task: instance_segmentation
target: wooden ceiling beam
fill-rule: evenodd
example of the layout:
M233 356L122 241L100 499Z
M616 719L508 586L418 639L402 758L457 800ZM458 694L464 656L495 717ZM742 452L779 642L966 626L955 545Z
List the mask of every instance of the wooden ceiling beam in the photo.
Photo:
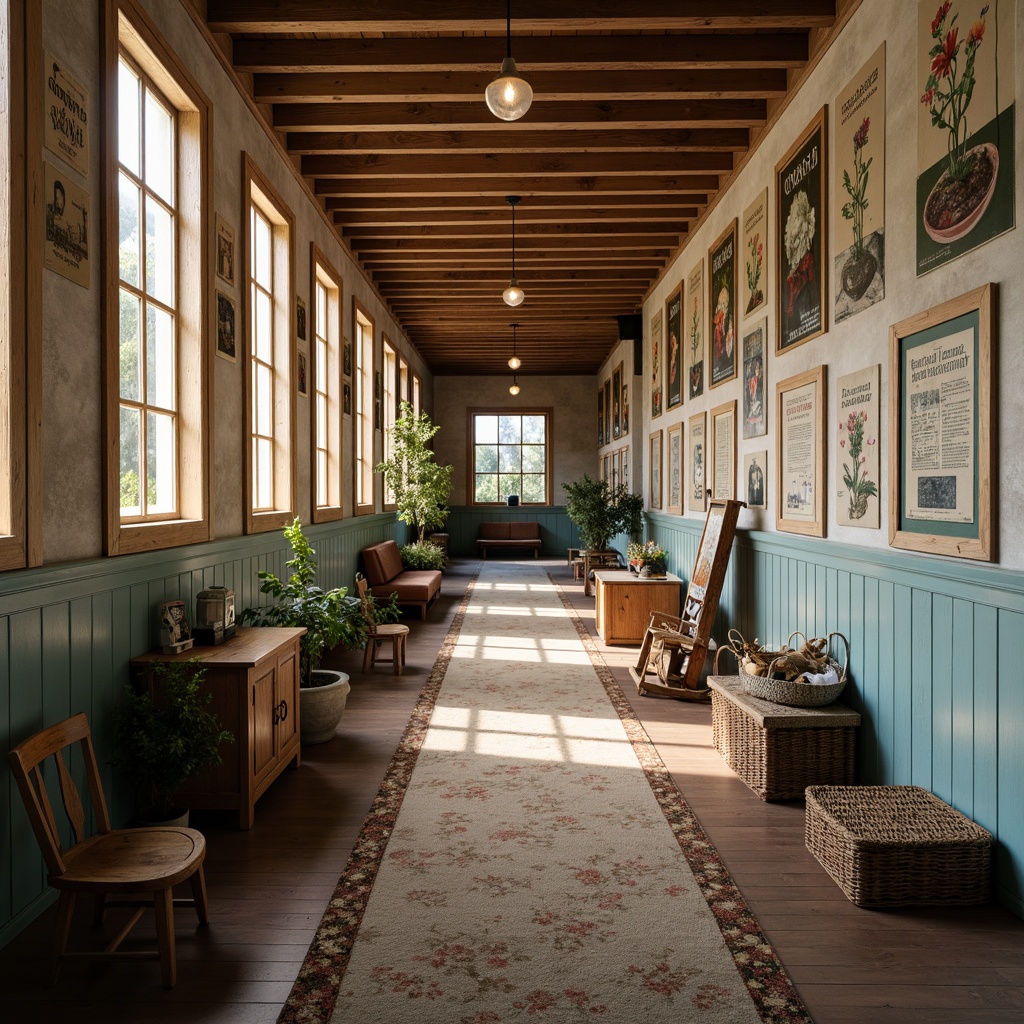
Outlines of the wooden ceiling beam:
M521 242L525 246L536 240L551 237L566 237L628 235L638 237L644 234L662 234L675 236L679 234L679 222L662 214L660 220L640 227L637 220L570 222L552 220L540 223L525 223L517 211L516 226L517 251ZM361 239L457 239L462 238L501 239L508 248L511 244L510 217L506 206L504 217L487 224L454 225L414 224L392 228L380 228L357 226L346 228L343 236L357 246Z
M377 196L383 194L402 196L452 196L465 195L503 197L512 194L519 194L525 203L536 193L571 195L613 193L641 194L646 193L672 194L690 197L691 202L706 203L708 193L716 192L720 186L719 175L671 175L606 175L581 177L563 176L508 177L448 179L443 178L315 179L314 192L319 196Z
M366 197L330 197L326 199L326 209L331 212L384 212L421 213L428 218L435 214L443 216L451 213L457 216L470 212L492 214L497 212L507 220L510 216L503 196L499 203L473 196L433 197L429 196L403 197L382 195ZM517 223L539 211L547 215L555 211L567 211L564 218L569 219L576 213L591 210L597 215L622 211L637 207L657 207L674 208L679 206L680 200L674 195L645 194L641 195L603 195L598 197L563 195L534 195L517 208Z
M607 280L645 282L651 277L647 270L624 267L620 269L615 268L575 269L562 267L532 272L530 282L523 282L524 289L530 284L538 284L542 282L571 282L576 281L587 282ZM376 281L387 281L418 280L426 276L439 282L494 282L499 279L493 271L459 269L431 271L424 269L411 269L383 270L373 274Z
M344 236L403 237L422 228L435 228L446 236L455 237L466 234L468 228L477 228L509 231L510 220L507 210L422 211L366 212L334 209L328 204L328 211L334 213L335 223L342 228ZM575 208L545 209L528 215L523 211L517 211L517 233L530 227L542 228L547 226L566 231L576 228L596 230L600 225L643 225L644 231L653 223L685 224L697 218L701 212L698 206L647 207L639 206L596 209L582 205ZM341 204L340 200L332 199L327 202Z
M351 242L353 250L360 255L435 253L446 253L454 255L481 253L509 259L512 249L507 238L501 239L482 238L478 239L410 238L385 239L365 238ZM517 238L516 259L546 250L589 251L631 250L638 247L647 248L672 247L677 244L681 232L676 229L669 233L642 235L585 235L536 239L521 245Z

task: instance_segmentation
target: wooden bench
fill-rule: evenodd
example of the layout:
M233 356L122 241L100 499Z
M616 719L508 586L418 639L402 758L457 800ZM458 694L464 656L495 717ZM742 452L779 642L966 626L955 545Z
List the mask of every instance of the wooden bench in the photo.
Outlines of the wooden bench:
M534 559L538 557L542 545L539 522L505 521L487 521L480 524L480 534L476 542L482 558L486 560L488 548L533 549Z
M425 620L427 609L437 597L440 591L442 576L439 570L408 570L403 568L399 550L395 541L389 540L364 548L362 552L365 576L370 586L370 591L375 597L387 601L395 593L399 605L420 607L421 619Z

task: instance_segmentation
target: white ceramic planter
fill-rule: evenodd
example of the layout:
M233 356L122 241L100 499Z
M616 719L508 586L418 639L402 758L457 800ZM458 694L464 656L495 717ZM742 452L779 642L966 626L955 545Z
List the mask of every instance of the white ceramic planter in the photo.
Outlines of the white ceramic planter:
M302 744L317 744L326 742L332 739L345 707L350 688L349 676L345 673L327 670L316 670L313 674L315 678L332 677L334 681L327 684L300 689L300 734Z

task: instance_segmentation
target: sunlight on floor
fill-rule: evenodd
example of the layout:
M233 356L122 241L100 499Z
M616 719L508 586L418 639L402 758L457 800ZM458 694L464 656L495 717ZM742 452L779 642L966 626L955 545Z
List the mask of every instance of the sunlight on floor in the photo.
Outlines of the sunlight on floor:
M522 617L527 616L558 618L565 618L565 611L560 608L550 607L538 608L527 604L521 605L492 605L482 604L469 607L466 611L466 616L479 615L496 615Z

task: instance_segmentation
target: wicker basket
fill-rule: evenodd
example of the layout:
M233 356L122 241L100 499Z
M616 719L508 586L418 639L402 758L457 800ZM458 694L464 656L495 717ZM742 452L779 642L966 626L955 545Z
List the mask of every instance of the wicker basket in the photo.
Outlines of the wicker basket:
M805 835L807 847L854 905L872 907L930 904L963 905L988 902L992 835L925 789L909 786L810 786L806 792Z

